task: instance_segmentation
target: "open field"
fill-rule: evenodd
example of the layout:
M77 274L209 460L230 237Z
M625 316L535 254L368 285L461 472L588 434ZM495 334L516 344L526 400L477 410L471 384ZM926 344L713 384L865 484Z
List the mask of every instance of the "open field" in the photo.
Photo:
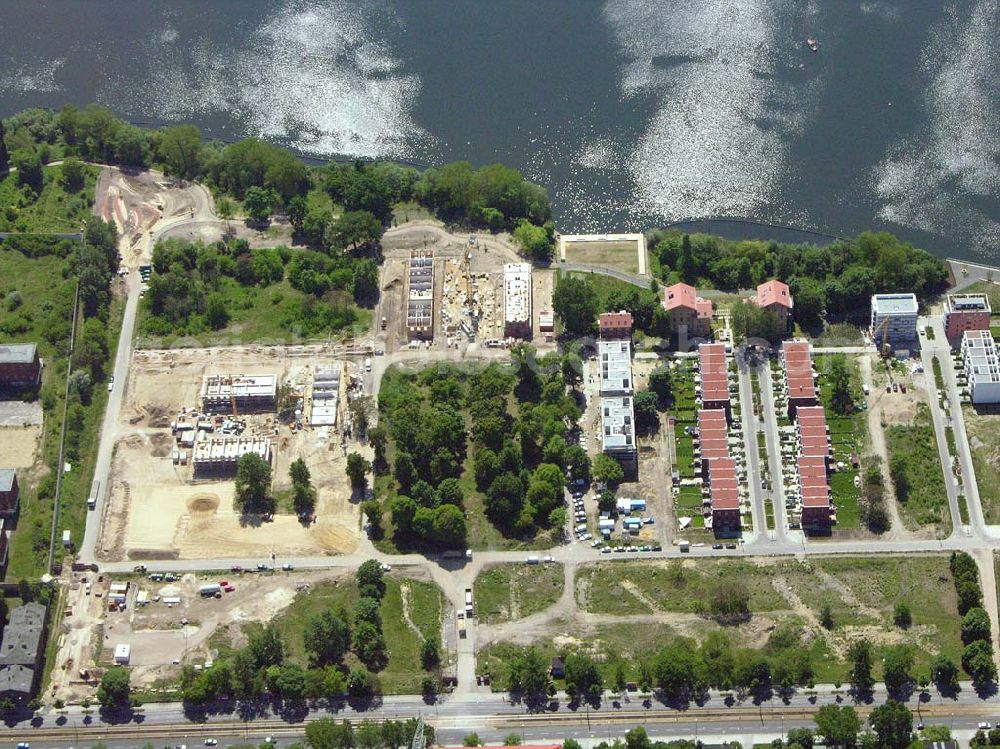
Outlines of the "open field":
M169 424L179 411L199 407L198 394L203 375L218 373L274 374L304 393L313 367L335 362L318 348L276 350L250 347L201 351L154 351L135 353L117 437L110 482L110 498L98 551L104 558L216 558L236 555L268 557L272 554L317 554L353 552L358 542L358 513L345 472L346 458L337 433L331 426L294 431L278 423L273 414L247 415L248 432L273 437L273 489L289 487L288 467L298 457L305 459L317 491L316 523L304 523L292 514L280 514L260 525L245 522L233 508L233 483L225 480L192 482L190 467L173 464L169 455L173 444Z
M899 501L900 513L904 518L918 525L936 525L945 536L952 529L943 474L934 431L926 405L921 404L911 425L894 424L886 428L885 432L890 461L896 454L906 458L906 472L909 488L905 501Z
M971 452L985 523L992 524L1000 523L1000 415L994 413L978 412L971 406L963 406L963 414Z
M385 669L377 674L386 694L419 694L421 679L425 673L421 667L420 655L423 639L440 637L443 597L439 588L429 581L410 578L395 573L385 578L386 590L381 603L381 615L389 662ZM357 584L353 576L318 584L309 590L298 594L284 612L273 621L283 635L288 659L304 666L308 664L302 638L305 625L310 618L324 610L351 612L358 598ZM345 660L348 666L356 667L360 664L352 652Z
M638 254L640 250L639 243L627 240L607 241L596 241L564 241L565 253L565 260L570 263L575 263L607 267L630 273L639 273L639 263Z
M564 569L562 564L551 563L535 565L513 563L487 566L476 579L474 589L475 617L483 623L493 624L520 619L548 608L558 601L564 590Z

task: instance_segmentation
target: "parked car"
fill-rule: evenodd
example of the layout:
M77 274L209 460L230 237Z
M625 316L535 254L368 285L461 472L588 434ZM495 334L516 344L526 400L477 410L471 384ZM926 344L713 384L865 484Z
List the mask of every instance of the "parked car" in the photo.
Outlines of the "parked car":
M231 568L231 572L237 573L242 572L243 569L241 565L233 565Z
M712 549L715 550L720 550L724 548L722 543L717 543L712 545Z
M109 378L109 380L107 385L107 389L109 392L113 391L115 379L113 375Z

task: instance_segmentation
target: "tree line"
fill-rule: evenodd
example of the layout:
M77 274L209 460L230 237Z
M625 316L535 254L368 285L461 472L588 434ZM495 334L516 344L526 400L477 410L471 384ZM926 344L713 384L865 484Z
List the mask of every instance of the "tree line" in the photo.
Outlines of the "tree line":
M446 221L495 231L511 230L529 256L542 261L551 257L554 232L547 190L525 179L519 171L497 163L475 168L467 162L455 162L422 171L392 162L335 164L312 168L288 150L252 137L231 144L204 140L198 128L189 124L150 129L133 126L98 104L79 108L68 104L60 110L28 109L7 119L0 133L0 156L34 176L50 158L68 158L142 168L155 167L181 179L205 181L217 194L221 214L231 214L235 208L228 198L240 201L246 214L254 221L264 221L277 211L286 215L302 238L317 249L343 248L378 242L383 228L391 223L395 204L415 201ZM334 212L334 203L344 210Z

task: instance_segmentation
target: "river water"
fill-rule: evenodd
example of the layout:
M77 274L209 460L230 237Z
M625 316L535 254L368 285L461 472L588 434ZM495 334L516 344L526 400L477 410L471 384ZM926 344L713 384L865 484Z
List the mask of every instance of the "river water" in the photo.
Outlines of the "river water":
M252 133L311 154L389 157L426 165L457 159L507 162L548 186L561 231L634 231L669 222L705 218L747 218L840 234L885 227L938 254L994 260L1000 252L1000 44L1000 0L285 0L3 0L0 4L0 115L28 107L99 101L136 122L194 121L209 135L230 140ZM807 37L818 39L818 52L808 50Z

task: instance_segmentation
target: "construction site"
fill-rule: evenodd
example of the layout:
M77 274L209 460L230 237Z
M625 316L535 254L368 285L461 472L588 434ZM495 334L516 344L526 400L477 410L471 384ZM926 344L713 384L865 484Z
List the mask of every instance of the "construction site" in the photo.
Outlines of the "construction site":
M269 557L275 549L304 554L349 553L357 547L358 513L345 472L347 411L348 398L360 390L360 373L349 374L351 366L336 360L317 346L278 349L246 347L182 351L138 351L130 373L117 439L98 555L105 560L190 558ZM272 467L272 492L277 496L290 487L289 465L300 457L307 463L317 492L316 517L299 518L289 510L264 518L246 518L233 508L234 480L240 457L255 453Z
M538 346L553 342L554 326L551 301L555 278L555 271L534 269L521 261L516 249L500 236L458 235L448 233L439 227L417 225L386 235L380 310L380 334L387 352L416 347L454 348L473 343L494 347L507 347L518 341L531 340Z

